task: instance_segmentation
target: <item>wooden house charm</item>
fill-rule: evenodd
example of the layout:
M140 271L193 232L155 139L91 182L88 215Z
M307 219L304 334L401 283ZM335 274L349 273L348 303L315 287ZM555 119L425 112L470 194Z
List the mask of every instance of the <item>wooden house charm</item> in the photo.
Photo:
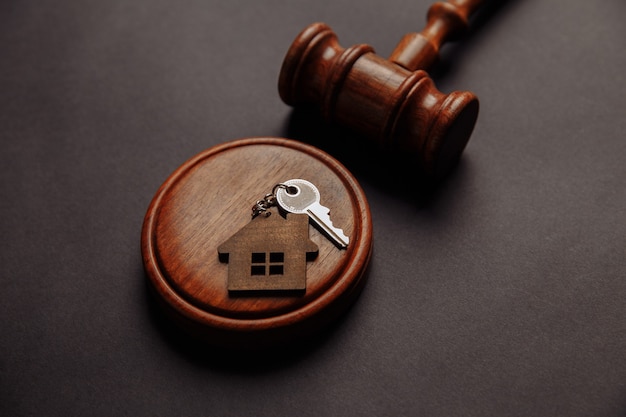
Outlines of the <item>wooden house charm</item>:
M304 291L306 287L306 261L315 259L318 253L318 246L309 239L309 217L305 214L287 214L286 218L277 214L266 217L260 215L255 218L218 247L219 261L228 263L228 288L229 292L244 291Z

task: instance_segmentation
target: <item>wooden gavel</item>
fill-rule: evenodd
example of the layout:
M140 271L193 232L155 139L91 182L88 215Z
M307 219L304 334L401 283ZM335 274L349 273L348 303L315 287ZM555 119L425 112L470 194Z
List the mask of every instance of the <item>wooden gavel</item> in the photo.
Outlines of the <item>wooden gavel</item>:
M437 90L425 70L438 59L440 46L446 41L456 39L467 30L469 18L483 0L451 0L433 4L428 11L426 28L420 33L408 33L399 43L388 60L378 57L371 46L362 44L343 49L338 43L336 34L324 23L315 23L304 29L289 48L282 66L279 79L279 94L287 105L297 106L305 104L318 106L324 119L353 129L387 147L416 155L418 165L427 176L442 178L459 159L471 135L478 115L479 105L477 97L472 92L455 92L444 94Z

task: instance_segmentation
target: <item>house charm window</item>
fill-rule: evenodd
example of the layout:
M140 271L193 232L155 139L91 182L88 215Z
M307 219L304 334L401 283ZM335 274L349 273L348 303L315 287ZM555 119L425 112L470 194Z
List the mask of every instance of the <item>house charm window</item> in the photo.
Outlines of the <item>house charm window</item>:
M253 252L251 255L251 276L284 275L284 252Z

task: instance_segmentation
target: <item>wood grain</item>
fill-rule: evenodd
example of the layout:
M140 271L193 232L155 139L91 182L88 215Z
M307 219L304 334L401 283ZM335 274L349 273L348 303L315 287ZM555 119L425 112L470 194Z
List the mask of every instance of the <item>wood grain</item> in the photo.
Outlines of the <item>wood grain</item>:
M401 42L392 55L392 61L377 56L371 46L359 44L345 49L339 45L336 34L325 23L314 23L303 30L297 37L286 54L279 77L279 94L285 103L294 106L313 105L318 108L326 120L348 127L386 148L415 155L416 170L436 179L445 176L459 159L472 133L478 114L478 100L474 93L457 91L447 95L438 91L426 72L415 69L426 68L435 60L441 43L462 31L469 15L481 2L476 0L436 3L430 10L427 28L420 34L410 34Z
M483 0L453 0L446 2L436 2L428 10L426 27L419 33L409 33L404 36L393 51L389 59L392 62L410 71L414 71L419 69L426 70L439 59L439 50L445 42L459 39L469 29L469 18L483 2Z
M142 251L146 273L157 297L169 313L181 326L215 344L242 347L268 345L314 331L345 309L357 294L364 282L363 275L369 260L372 247L372 230L371 217L365 195L352 175L336 160L314 147L290 140L275 138L257 138L237 140L209 149L186 162L171 175L159 189L146 214L142 234ZM294 178L304 178L316 184L321 194L321 203L330 208L333 221L341 225L352 241L346 250L340 250L314 228L310 226L310 238L319 248L318 259L307 264L307 289L303 295L238 297L229 295L227 284L228 265L219 261L217 247L250 221L252 204L271 190L275 184Z

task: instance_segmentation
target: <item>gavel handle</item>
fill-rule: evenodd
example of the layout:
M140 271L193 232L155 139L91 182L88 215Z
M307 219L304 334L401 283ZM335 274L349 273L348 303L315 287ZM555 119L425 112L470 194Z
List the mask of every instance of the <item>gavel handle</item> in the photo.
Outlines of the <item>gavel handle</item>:
M400 41L390 56L390 60L408 70L413 71L420 69L426 70L438 59L440 47L447 41L458 39L469 27L469 18L483 2L483 0L450 0L446 2L436 2L428 10L426 27L419 33L408 33Z

